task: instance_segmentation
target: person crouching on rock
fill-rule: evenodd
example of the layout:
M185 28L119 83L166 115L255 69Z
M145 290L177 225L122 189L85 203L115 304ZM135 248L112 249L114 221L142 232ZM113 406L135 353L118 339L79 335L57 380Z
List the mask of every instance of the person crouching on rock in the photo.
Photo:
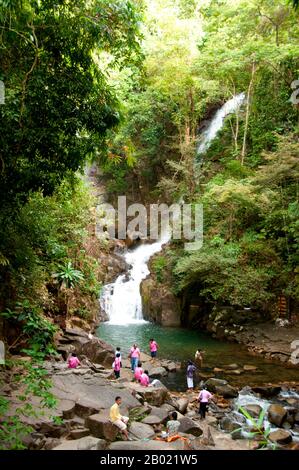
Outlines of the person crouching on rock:
M203 387L203 388L200 392L198 397L199 405L199 411L201 418L201 419L205 419L208 404L213 397L213 395L205 388L207 387Z
M128 436L127 425L129 418L125 416L122 416L120 412L120 407L122 400L120 396L115 397L115 404L111 406L110 411L110 421L116 426L117 426L125 437L126 440L128 440Z
M115 376L116 379L120 378L121 362L121 357L120 353L117 353L115 357L115 359L113 365L114 372Z
M170 416L170 420L168 421L166 425L167 433L167 437L171 437L177 435L181 424L179 420L178 422L177 416L178 418L177 412L172 412Z
M147 387L148 387L150 382L148 374L148 372L146 369L141 375L139 379L139 382L142 386Z
M143 374L142 364L139 360L137 367L135 368L134 375L134 379L138 382L142 374Z
M68 359L68 368L76 368L81 364L80 361L77 356L76 353L73 352L69 358Z

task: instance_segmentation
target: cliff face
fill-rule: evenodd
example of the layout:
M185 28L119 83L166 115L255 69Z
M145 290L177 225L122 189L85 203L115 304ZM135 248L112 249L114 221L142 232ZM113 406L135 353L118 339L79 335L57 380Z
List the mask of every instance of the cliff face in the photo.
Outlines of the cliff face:
M158 283L154 276L151 273L141 284L140 291L141 291L143 314L145 319L164 326L181 326L181 309L180 300L171 292L170 287L164 284Z

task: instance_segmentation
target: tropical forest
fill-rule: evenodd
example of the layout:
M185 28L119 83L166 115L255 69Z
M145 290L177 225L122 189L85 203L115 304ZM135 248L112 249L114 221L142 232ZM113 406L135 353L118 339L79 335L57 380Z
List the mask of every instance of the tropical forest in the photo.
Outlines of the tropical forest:
M97 464L119 464L136 451L158 455L153 463L164 463L163 452L176 464L186 464L183 454L212 458L213 450L233 451L280 450L299 450L299 2L295 0L0 0L0 460L5 450L46 451L54 460L55 450L97 450Z

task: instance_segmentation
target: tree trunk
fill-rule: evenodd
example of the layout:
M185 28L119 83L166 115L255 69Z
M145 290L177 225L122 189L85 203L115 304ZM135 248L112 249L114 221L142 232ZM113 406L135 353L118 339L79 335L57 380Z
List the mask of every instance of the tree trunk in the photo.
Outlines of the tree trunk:
M241 162L242 166L244 164L244 160L246 153L246 148L248 129L249 121L250 107L250 103L252 95L252 91L254 79L254 77L256 70L256 65L254 61L252 64L251 75L251 77L248 88L247 93L246 113L245 120L245 125L243 138L243 142L241 154Z

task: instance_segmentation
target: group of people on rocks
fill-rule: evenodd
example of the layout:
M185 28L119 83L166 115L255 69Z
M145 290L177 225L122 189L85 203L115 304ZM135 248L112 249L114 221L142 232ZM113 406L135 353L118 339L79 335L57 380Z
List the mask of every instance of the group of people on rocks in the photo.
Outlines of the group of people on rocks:
M141 360L141 351L135 342L130 350L128 357L130 362L134 380L144 387L159 385L160 381L156 380L150 381L148 370L143 369ZM128 431L127 427L129 418L120 414L121 397L117 396L114 403L110 409L110 421L120 429L125 439L129 439ZM194 361L188 360L186 374L188 391L194 390L194 376L198 368L201 368L203 364L203 357L204 351L198 349L195 354ZM199 408L199 412L201 419L205 419L206 414L209 402L213 399L213 395L203 386L198 395ZM163 439L170 440L177 434L180 426L180 422L177 418L177 414L175 411L171 413L170 419L166 425L166 432L163 433ZM112 366L113 368L115 379L119 379L122 366L122 357L120 347L116 347L114 361ZM152 362L156 359L159 346L157 342L152 337L149 342L149 348ZM67 362L69 368L77 368L81 363L74 351L69 357Z
M141 356L141 352L139 348L135 342L130 350L128 357L130 360L132 373L134 374L134 379L139 382L144 386L148 386L150 383L147 370L143 370L141 361L140 360ZM120 372L122 367L122 360L121 356L120 347L116 347L115 356L114 361L112 365L114 372L115 377L117 380L120 376ZM156 358L158 349L158 344L152 337L149 342L149 347L151 356L151 360L154 360Z

